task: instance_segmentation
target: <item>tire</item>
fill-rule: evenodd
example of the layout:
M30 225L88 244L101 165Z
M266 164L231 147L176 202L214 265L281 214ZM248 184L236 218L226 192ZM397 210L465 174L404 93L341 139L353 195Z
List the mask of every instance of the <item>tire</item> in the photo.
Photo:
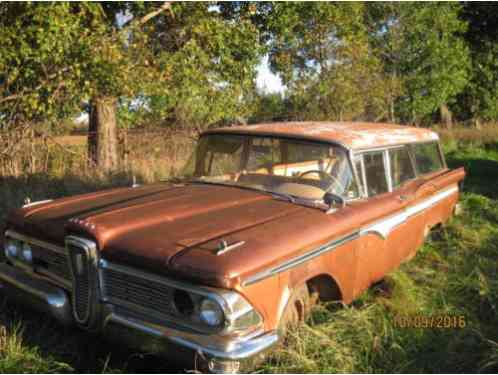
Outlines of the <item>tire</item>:
M304 322L309 314L311 306L311 300L309 291L307 285L305 284L294 291L285 308L279 323L278 328L279 333L283 339L290 329L295 329L300 324Z

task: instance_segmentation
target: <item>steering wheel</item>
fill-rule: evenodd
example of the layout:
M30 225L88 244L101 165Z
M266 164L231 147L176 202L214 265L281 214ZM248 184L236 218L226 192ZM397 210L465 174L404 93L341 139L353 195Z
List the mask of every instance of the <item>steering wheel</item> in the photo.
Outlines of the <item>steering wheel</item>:
M326 190L327 192L332 184L332 183L336 183L339 187L343 187L340 181L334 176L333 176L326 172L319 170L309 170L304 172L303 172L296 177L299 178L303 178L305 175L314 173L318 175L320 177L320 181L323 181L328 182L328 186L321 190ZM322 185L322 183L319 184Z

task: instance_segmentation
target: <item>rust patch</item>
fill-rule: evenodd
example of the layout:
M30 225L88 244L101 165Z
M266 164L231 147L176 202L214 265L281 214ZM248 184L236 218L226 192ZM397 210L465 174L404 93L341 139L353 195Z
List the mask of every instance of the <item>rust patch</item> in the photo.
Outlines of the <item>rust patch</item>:
M380 123L352 122L285 122L281 123L268 123L245 126L235 126L227 128L214 129L206 131L205 134L212 133L222 133L285 136L300 137L323 141L340 143L347 148L354 150L372 147L380 147L405 143L421 142L428 141L437 141L439 138L436 133L427 129L400 125Z

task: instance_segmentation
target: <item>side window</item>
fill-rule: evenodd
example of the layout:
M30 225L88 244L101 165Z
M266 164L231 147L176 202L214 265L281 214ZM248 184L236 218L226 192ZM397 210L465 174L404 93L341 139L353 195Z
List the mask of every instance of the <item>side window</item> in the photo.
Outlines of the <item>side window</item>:
M405 146L404 148L400 148L389 150L390 165L391 171L392 184L393 188L396 188L406 181L415 178L415 174L408 150Z
M371 196L387 192L389 190L387 180L385 166L384 162L383 151L379 151L377 152L366 153L362 156L364 157L364 162L368 195Z
M418 144L412 145L413 154L415 159L417 170L419 174L424 174L436 171L442 169L443 165L437 142L428 143Z

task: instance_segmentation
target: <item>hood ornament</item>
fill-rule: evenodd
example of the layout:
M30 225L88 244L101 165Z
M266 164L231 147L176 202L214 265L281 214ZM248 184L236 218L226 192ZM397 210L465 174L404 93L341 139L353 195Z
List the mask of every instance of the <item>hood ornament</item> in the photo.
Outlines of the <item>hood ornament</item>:
M50 202L53 200L51 199L36 201L32 202L30 197L26 196L23 203L22 208L25 208L41 204Z
M245 241L240 241L230 244L225 240L221 240L218 245L216 253L217 256L224 254L228 252L245 244Z

